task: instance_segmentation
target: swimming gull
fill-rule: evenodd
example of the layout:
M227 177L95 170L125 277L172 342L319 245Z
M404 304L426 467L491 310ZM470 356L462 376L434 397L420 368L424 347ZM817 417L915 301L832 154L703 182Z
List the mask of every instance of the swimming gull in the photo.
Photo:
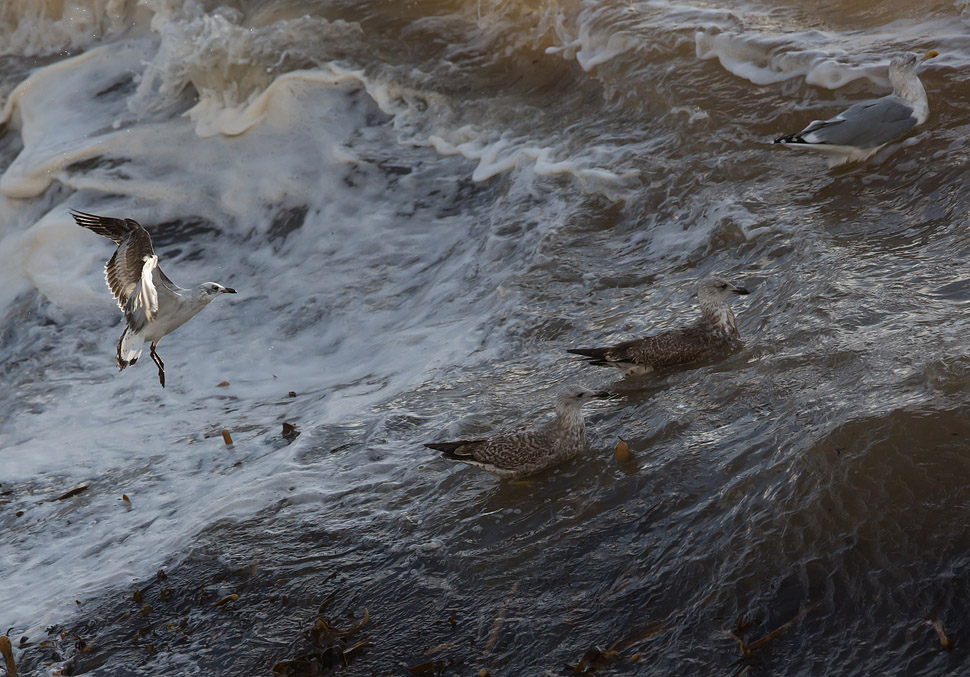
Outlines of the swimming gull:
M812 149L828 154L829 167L833 167L847 162L866 159L888 143L906 134L915 127L924 123L928 117L929 109L925 90L917 74L917 69L922 62L939 55L933 49L921 57L913 53L902 54L892 59L889 68L889 77L894 93L884 97L855 104L831 119L814 121L801 131L778 138L773 142L792 148Z
M571 349L566 352L588 357L590 365L611 366L622 369L628 374L644 374L661 367L669 367L688 363L720 349L736 347L741 342L735 316L727 302L732 295L747 295L748 291L716 276L701 282L698 287L698 294L702 315L694 324L643 338L631 340L607 347Z
M114 241L119 246L104 268L107 284L125 315L126 325L117 345L117 362L120 371L137 362L145 342L150 342L150 355L157 366L160 384L165 387L164 364L155 349L162 338L184 324L208 305L218 295L237 291L209 281L191 289L182 289L165 275L159 265L148 231L134 220L98 216L75 210L70 210L77 224Z
M588 449L584 420L581 410L582 406L593 399L610 397L608 392L593 392L581 386L565 387L558 395L556 402L556 419L540 427L502 433L483 439L424 444L429 448L443 452L443 458L461 461L504 478L522 477L534 474L558 464Z

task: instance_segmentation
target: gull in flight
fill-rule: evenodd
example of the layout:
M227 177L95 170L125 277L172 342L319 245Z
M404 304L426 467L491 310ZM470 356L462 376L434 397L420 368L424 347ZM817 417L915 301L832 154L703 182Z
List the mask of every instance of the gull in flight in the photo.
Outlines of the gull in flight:
M483 439L424 444L429 448L443 452L443 458L461 461L504 478L516 478L534 474L558 464L588 449L584 419L581 410L583 405L595 399L610 397L608 392L593 392L581 386L568 386L559 393L556 402L556 419L540 427L502 433Z
M181 326L207 306L213 299L224 293L237 293L232 289L210 281L190 289L181 288L166 276L158 264L149 233L135 220L99 216L72 209L71 213L77 224L117 243L116 251L105 266L106 281L126 319L126 325L117 345L117 362L120 371L136 362L141 354L145 342L150 342L150 355L157 366L160 384L165 387L164 364L155 349L163 337Z
M737 347L741 342L735 316L728 304L728 299L734 295L747 295L749 290L737 286L723 279L715 277L702 281L697 288L702 315L694 324L639 339L635 339L607 347L570 349L567 352L587 357L590 364L616 367L624 370L626 374L645 374L662 367L671 367L691 362L718 350Z
M920 63L939 55L936 50L931 50L921 57L914 53L905 53L892 59L889 68L889 78L893 88L892 94L876 99L858 103L830 119L814 121L801 131L780 137L773 142L795 149L811 149L827 154L830 167L870 157L888 143L904 135L928 119L929 108L925 90L917 74Z

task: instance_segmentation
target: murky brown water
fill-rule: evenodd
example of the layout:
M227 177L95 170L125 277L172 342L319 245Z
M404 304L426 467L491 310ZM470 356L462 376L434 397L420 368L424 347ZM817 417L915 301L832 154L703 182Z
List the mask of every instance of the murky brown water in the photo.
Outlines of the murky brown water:
M959 675L970 666L970 537L970 389L967 153L970 48L965 3L913 3L357 2L91 2L81 15L59 3L15 2L0 8L4 125L0 139L0 459L3 592L0 615L24 674L48 674L68 660L74 675L270 674L275 663L322 652L304 634L320 614L345 630L370 612L367 625L329 640L347 650L348 674L564 674L586 654L602 674ZM215 277L239 290L239 298L194 320L162 345L172 384L162 392L145 364L116 375L111 356L120 326L98 272L110 248L72 226L67 207L134 216L152 230L167 273L184 285ZM541 419L560 384L579 380L617 395L588 414L593 453L527 482L507 482L436 458L421 443ZM922 73L932 112L908 143L860 164L829 170L822 159L769 146L770 139L886 90L885 64L899 50L942 52ZM621 379L566 355L565 348L630 338L692 318L696 279L724 273L753 291L735 304L745 348L721 360L651 378ZM635 464L613 460L617 435L630 442ZM941 619L953 648L943 651L929 619ZM82 483L90 489L62 502L49 500ZM280 436L283 420L300 428L295 441Z

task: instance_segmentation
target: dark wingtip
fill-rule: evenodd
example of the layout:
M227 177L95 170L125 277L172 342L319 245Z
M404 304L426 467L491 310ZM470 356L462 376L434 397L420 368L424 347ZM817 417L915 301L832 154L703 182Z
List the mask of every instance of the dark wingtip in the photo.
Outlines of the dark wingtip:
M452 454L463 443L447 442L441 443L424 443L424 447L447 454Z
M565 349L568 353L596 359L602 359L606 351L606 348L580 348L578 349Z
M72 208L69 211L70 215L74 218L76 224L82 227L86 227L84 222L87 221L89 222L93 219L97 221L100 217Z

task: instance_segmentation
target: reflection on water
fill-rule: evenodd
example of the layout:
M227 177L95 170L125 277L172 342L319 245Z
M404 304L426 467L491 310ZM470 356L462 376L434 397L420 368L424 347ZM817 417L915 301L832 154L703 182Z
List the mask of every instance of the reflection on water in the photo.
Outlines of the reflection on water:
M88 2L83 22L68 6L31 0L0 8L2 120L0 143L0 508L1 628L9 628L23 674L45 674L68 660L75 674L260 674L342 642L353 673L560 674L569 665L618 674L936 674L966 669L968 539L967 282L965 67L970 56L963 5L880 3L670 5L662 2L298 2ZM67 208L135 218L151 230L167 271L189 285L215 276L240 294L165 340L167 389L158 388L150 363L115 373L112 351L121 323L100 272L111 247L74 226ZM838 170L768 145L772 137L886 91L885 66L892 53L932 48L942 52L923 72L932 115L906 145ZM577 381L614 391L615 398L588 411L592 452L526 482L509 482L443 461L420 445L542 419L559 384ZM617 341L676 326L696 316L695 281L719 272L753 291L736 310L745 347L723 359L646 378L625 378L571 358L564 348ZM631 446L631 464L613 458L617 435ZM941 621L953 648L944 652L931 620Z

